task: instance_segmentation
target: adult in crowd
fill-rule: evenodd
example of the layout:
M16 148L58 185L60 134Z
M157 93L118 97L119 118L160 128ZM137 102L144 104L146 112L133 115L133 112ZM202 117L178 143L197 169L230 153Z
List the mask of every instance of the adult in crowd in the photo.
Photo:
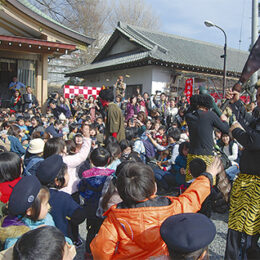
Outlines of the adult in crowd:
M67 110L63 107L59 105L58 106L55 100L51 100L49 104L49 105L51 109L52 113L56 119L59 119L59 117L63 112L64 116L67 112Z
M64 109L64 112L63 112L66 118L69 118L72 114L70 109L70 105L69 101L62 96L61 95L59 99L60 103L60 107Z
M190 107L185 115L185 118L187 122L189 131L190 145L189 153L187 159L186 177L186 181L193 179L189 172L189 163L192 159L197 158L203 159L208 166L213 160L214 158L214 145L213 134L214 128L218 128L222 133L228 133L229 127L225 120L227 120L226 116L223 113L220 118L216 114L210 110L212 107L212 100L210 96L203 94L193 95L190 100Z
M119 76L117 80L115 85L116 91L116 96L120 95L124 101L125 96L126 84L122 81L124 80L123 76Z
M186 108L188 105L187 99L185 95L182 95L178 103L177 102L177 106L178 108L182 107Z
M35 96L32 92L32 88L29 86L26 87L26 92L27 93L23 94L23 111L27 111L28 109L38 107L39 105L37 98Z
M53 137L63 137L63 133L62 131L63 125L61 121L57 119L53 124L51 124L47 127L45 131Z
M247 260L260 259L260 249L258 245L260 230L260 166L259 162L260 154L260 117L258 112L260 107L260 86L256 85L257 89L256 95L257 105L252 115L246 112L245 108L240 100L240 94L236 91L227 90L227 97L230 101L232 110L236 117L237 121L233 123L230 129L232 135L244 148L241 155L239 164L240 172L236 180L234 181L231 193L227 240L225 258L227 260L240 259Z
M137 102L137 98L136 96L132 96L130 99L130 102L127 104L125 113L126 117L125 115L125 120L127 121L132 118L137 116L137 115L140 110L139 104Z
M226 173L231 181L233 181L237 176L237 175L239 172L238 158L239 152L238 144L233 140L231 138L229 134L222 134L221 139L221 140L219 143L220 149L221 149L223 153L225 153L229 160L231 164L226 170L225 168Z
M105 89L101 91L99 95L102 106L107 109L106 133L106 138L107 138L112 135L112 136L116 138L119 142L125 139L125 138L124 118L121 109L114 103L113 102L114 99L113 90L109 89Z
M167 118L167 121L166 119L167 125L169 125L175 121L175 118L178 113L178 107L177 109L175 101L172 97L170 100L169 107L168 105L166 114Z
M156 91L156 94L153 99L153 104L154 102L155 107L159 109L159 111L164 118L164 119L166 118L167 110L167 97L165 93L161 93L159 97L159 91Z

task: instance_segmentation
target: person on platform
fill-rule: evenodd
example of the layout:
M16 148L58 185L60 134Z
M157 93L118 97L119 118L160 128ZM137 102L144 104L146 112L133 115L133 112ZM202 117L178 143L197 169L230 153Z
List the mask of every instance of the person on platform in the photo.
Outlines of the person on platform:
M16 76L14 77L13 77L12 81L9 85L9 89L10 91L11 89L12 93L17 90L20 90L21 88L25 88L25 85L23 83L19 82Z
M35 108L35 107L39 106L39 104L37 98L32 93L32 88L29 86L27 86L26 88L26 92L27 93L23 94L23 111L25 111L31 108Z
M237 121L233 122L230 131L232 135L244 148L241 155L239 164L240 172L236 180L234 181L231 193L227 240L225 256L225 260L233 260L237 259L246 260L260 259L260 249L257 243L258 243L260 231L260 166L259 162L260 154L260 118L259 114L260 102L260 85L256 85L257 91L256 96L257 106L253 112L252 115L246 112L245 108L240 100L240 92L228 90L226 96L230 101L232 110L236 117Z
M122 141L125 137L124 118L121 109L114 103L113 102L114 99L113 90L109 89L103 89L99 94L100 100L101 102L103 107L107 109L106 131L106 138L107 138L112 135L114 137L118 140L118 142Z
M10 112L13 113L17 113L21 111L22 105L22 100L21 95L19 90L15 90L12 97L11 96L10 105Z

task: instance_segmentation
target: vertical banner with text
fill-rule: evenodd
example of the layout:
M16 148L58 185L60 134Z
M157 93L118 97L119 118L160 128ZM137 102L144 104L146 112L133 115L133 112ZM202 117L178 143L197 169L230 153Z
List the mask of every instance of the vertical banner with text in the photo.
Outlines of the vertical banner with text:
M184 93L187 98L188 103L190 103L190 97L192 96L193 90L193 78L189 78L191 79L187 79L185 85L185 89Z

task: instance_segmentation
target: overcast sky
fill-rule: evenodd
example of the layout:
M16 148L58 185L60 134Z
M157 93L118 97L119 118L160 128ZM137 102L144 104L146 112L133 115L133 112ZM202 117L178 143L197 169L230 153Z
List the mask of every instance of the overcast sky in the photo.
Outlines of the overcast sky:
M248 50L249 45L251 42L251 28L252 6L252 0L145 0L152 6L154 10L159 16L161 21L160 30L161 31L186 37L214 43L220 45L224 45L224 35L219 29L211 27L207 27L203 24L205 20L209 20L220 27L224 29L227 35L227 43L228 47L244 50ZM241 44L238 43L241 38Z

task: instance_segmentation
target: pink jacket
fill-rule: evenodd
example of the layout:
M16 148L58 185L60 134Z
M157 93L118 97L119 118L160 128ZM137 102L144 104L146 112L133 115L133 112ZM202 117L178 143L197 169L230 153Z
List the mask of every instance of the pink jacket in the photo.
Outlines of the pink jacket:
M82 177L84 178L88 178L98 176L107 176L111 175L114 171L114 170L106 168L107 167L94 167L92 168L87 170L82 173Z
M91 146L91 139L89 138L85 138L84 136L82 146L80 150L77 154L73 155L69 155L63 156L63 162L67 164L68 168L68 172L70 177L67 187L65 187L61 190L69 194L72 194L78 191L77 188L77 184L78 184L80 180L77 173L76 168L82 163L86 160L89 154Z

